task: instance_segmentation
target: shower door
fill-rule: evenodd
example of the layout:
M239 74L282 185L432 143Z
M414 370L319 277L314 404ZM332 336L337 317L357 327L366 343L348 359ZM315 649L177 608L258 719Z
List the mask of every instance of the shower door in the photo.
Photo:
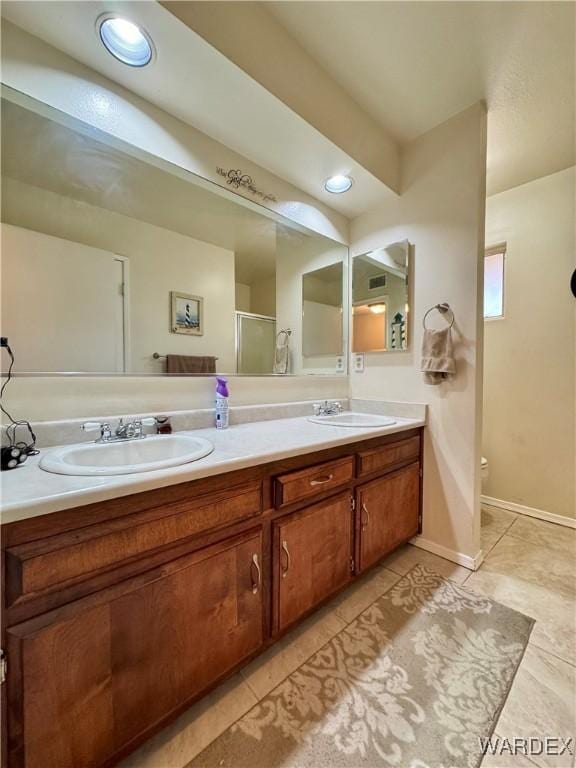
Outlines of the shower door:
M269 374L273 372L274 355L276 332L276 321L273 317L241 312L236 312L236 359L237 373L244 374Z

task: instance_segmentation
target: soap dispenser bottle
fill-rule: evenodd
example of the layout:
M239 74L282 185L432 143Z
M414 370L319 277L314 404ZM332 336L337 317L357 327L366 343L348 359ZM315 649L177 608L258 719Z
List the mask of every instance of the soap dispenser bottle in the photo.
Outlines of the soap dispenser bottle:
M229 423L229 408L228 404L229 392L227 386L227 379L221 377L217 377L215 412L215 425L217 429L224 429L228 427Z

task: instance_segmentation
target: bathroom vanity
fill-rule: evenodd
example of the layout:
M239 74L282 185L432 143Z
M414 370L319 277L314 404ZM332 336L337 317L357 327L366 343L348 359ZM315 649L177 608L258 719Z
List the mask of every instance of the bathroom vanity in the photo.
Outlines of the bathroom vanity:
M421 520L422 422L375 437L359 437L356 430L333 447L226 471L223 461L219 474L16 520L3 526L3 641L8 667L3 693L5 763L12 768L100 767L112 765L227 676L231 675L337 592L419 531ZM282 422L278 422L277 441L282 442Z

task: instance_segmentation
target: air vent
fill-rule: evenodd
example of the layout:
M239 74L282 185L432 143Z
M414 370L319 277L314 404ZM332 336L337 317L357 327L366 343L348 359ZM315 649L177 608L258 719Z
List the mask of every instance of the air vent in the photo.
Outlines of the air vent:
M383 274L384 275L380 275L370 278L369 279L369 290L372 290L380 288L385 288L387 283L387 275Z

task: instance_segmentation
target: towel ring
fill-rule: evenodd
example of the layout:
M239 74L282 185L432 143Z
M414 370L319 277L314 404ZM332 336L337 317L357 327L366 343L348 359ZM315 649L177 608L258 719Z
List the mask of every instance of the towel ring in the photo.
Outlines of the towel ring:
M434 305L434 306L428 309L423 318L422 324L424 329L427 329L426 324L426 319L429 314L435 310L437 310L443 316L449 312L451 316L451 320L449 324L449 329L454 325L455 319L454 313L448 303L444 302L444 303Z

